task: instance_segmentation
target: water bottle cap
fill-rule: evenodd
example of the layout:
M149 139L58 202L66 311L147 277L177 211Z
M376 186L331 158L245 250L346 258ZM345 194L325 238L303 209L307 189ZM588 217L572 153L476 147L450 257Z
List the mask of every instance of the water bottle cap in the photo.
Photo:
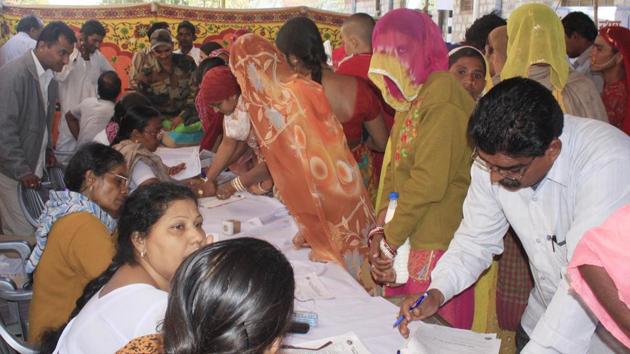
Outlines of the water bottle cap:
M399 198L399 194L396 192L391 192L389 195L389 199L392 200L398 199Z

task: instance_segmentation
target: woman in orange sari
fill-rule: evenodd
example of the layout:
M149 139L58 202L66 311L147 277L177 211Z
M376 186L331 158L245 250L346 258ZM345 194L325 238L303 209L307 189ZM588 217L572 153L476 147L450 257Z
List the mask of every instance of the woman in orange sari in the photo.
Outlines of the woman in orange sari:
M321 261L337 261L368 288L371 281L366 260L367 248L365 235L374 221L374 213L356 162L346 143L342 127L332 112L321 85L294 74L281 53L270 43L258 35L248 34L239 38L231 48L230 66L240 85L244 101L259 145L280 196L295 219L299 229L299 238L303 238L312 248L311 259Z

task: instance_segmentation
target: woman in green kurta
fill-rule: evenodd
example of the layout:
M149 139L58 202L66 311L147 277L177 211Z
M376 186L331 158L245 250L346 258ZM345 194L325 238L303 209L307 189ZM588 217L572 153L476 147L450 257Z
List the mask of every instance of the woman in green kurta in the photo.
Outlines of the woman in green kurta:
M462 218L462 206L470 181L471 150L467 142L467 123L475 103L462 85L447 72L448 62L447 50L437 27L428 16L412 10L401 9L390 12L379 20L374 31L373 42L374 51L368 76L380 89L386 102L397 110L390 140L389 164L382 166L386 174L379 210L379 222L383 222L390 192L399 193L398 205L392 220L384 226L383 233L378 228L371 233L373 254L380 254L373 261L373 277L386 285L385 296L394 296L423 293L430 283L430 272L447 247ZM441 314L451 325L462 328L471 328L473 312L473 294L470 288L441 309ZM411 247L408 264L409 279L398 278L391 259L395 257L397 249L409 239Z

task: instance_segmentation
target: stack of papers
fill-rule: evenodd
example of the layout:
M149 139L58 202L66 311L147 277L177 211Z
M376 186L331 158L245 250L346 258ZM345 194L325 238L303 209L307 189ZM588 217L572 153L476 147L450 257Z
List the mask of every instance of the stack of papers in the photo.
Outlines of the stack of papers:
M500 350L501 340L496 337L496 334L478 333L469 330L465 330L430 324L422 322L415 322L404 349L399 350L401 354L449 354L453 353L462 354L498 354Z
M201 172L201 162L200 162L198 146L191 146L193 147L173 148L167 148L161 147L157 149L155 153L160 157L165 165L169 167L175 166L181 163L185 163L186 168L172 177L177 180L182 180L198 176Z

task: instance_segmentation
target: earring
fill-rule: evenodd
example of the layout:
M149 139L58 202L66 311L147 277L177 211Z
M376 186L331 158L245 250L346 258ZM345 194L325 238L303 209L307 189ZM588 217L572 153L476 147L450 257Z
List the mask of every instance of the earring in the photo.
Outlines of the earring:
M143 250L140 252L141 258L144 258L145 254L145 250Z

